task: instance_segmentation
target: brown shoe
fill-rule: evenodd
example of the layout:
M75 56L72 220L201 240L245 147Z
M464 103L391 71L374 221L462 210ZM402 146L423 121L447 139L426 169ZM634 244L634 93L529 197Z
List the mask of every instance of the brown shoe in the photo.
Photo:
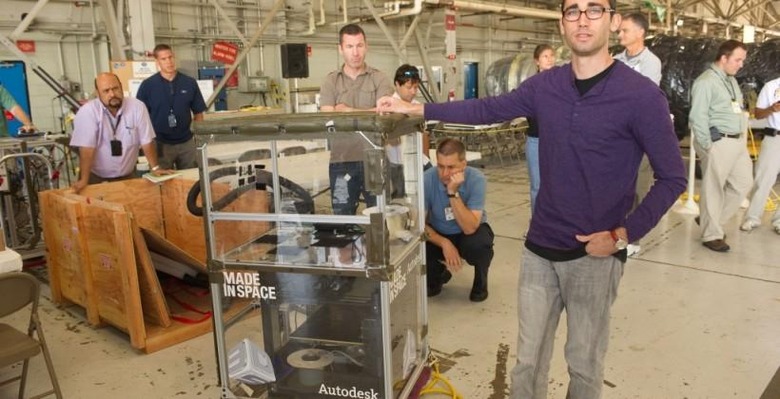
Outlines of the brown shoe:
M722 239L713 240L704 242L703 241L703 245L709 249L718 252L727 252L730 250L730 246Z

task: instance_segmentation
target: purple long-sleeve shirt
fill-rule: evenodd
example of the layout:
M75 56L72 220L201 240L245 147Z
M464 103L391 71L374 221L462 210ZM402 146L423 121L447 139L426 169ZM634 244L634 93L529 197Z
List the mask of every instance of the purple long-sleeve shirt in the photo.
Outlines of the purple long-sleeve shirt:
M580 95L575 85L575 77L570 63L533 76L511 92L497 97L442 104L425 104L424 118L459 123L483 124L510 120L521 116L534 118L539 122L541 186L527 239L538 246L560 250L571 250L583 246L575 239L575 234L587 234L622 227L627 228L629 242L639 239L652 229L686 187L685 170L669 114L668 104L661 90L650 81L622 63L617 63L607 75L584 95ZM638 208L629 214L633 202L638 169L643 153L647 155L657 180Z

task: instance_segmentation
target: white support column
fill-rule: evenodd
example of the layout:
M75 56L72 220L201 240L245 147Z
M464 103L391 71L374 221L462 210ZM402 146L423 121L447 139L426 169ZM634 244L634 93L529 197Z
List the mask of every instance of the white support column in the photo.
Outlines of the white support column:
M127 2L128 9L131 39L131 47L134 54L142 53L146 51L152 51L156 44L154 34L154 26L151 0L133 0Z
M745 25L743 26L742 37L742 42L745 43L755 43L755 33L756 31L755 26L749 25Z
M97 0L97 4L99 5L100 14L103 20L110 42L112 54L112 59L117 60L126 60L127 58L125 50L126 48L126 41L121 24L117 22L115 9L111 0Z
M118 22L120 26L124 26L125 14L125 0L117 0L116 13L116 17Z

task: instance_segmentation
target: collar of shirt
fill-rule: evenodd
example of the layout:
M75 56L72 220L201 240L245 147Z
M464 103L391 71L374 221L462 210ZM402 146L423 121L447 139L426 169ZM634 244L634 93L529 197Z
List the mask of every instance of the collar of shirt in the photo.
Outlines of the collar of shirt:
M365 67L363 71L356 76L356 78L357 78L363 75L370 75L377 71L376 69L371 67L367 64L365 64ZM344 68L345 64L342 64L342 66L338 71L338 73L344 77L350 77L344 72Z
M159 75L160 79L164 81L165 82L172 82L176 80L179 76L180 75L177 70L174 74L173 78L169 80L164 76L163 76L161 72L156 73Z
M732 76L727 75L716 63L712 63L709 69L715 73L719 78L726 80L730 78L732 78Z
M630 55L627 49L623 51L627 60L632 60L642 55L647 47L643 46L641 50L636 54L634 55Z
M111 114L110 110L104 105L100 99L97 99L97 103L101 112L109 117L113 124L124 112L123 111L125 107L126 103L126 102L123 98L122 104L118 110L116 115Z

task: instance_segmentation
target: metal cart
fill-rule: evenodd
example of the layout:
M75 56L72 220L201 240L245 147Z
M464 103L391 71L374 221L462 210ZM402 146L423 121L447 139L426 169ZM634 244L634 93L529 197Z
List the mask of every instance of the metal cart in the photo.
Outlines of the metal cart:
M4 239L7 246L19 252L24 259L43 256L44 248L37 196L40 191L59 187L59 176L68 157L67 151L61 143L52 136L40 134L14 138L10 137L0 138L0 222L3 226Z
M423 120L400 115L381 116L362 112L254 116L194 123L201 165L199 186L194 186L187 201L192 212L203 214L206 232L210 288L213 301L216 353L223 398L406 398L412 390L428 356L423 233L422 139L418 131ZM356 186L365 198L354 214L335 214L333 203L343 203ZM234 303L246 303L239 315L228 319L221 310ZM216 149L233 153L215 154Z

